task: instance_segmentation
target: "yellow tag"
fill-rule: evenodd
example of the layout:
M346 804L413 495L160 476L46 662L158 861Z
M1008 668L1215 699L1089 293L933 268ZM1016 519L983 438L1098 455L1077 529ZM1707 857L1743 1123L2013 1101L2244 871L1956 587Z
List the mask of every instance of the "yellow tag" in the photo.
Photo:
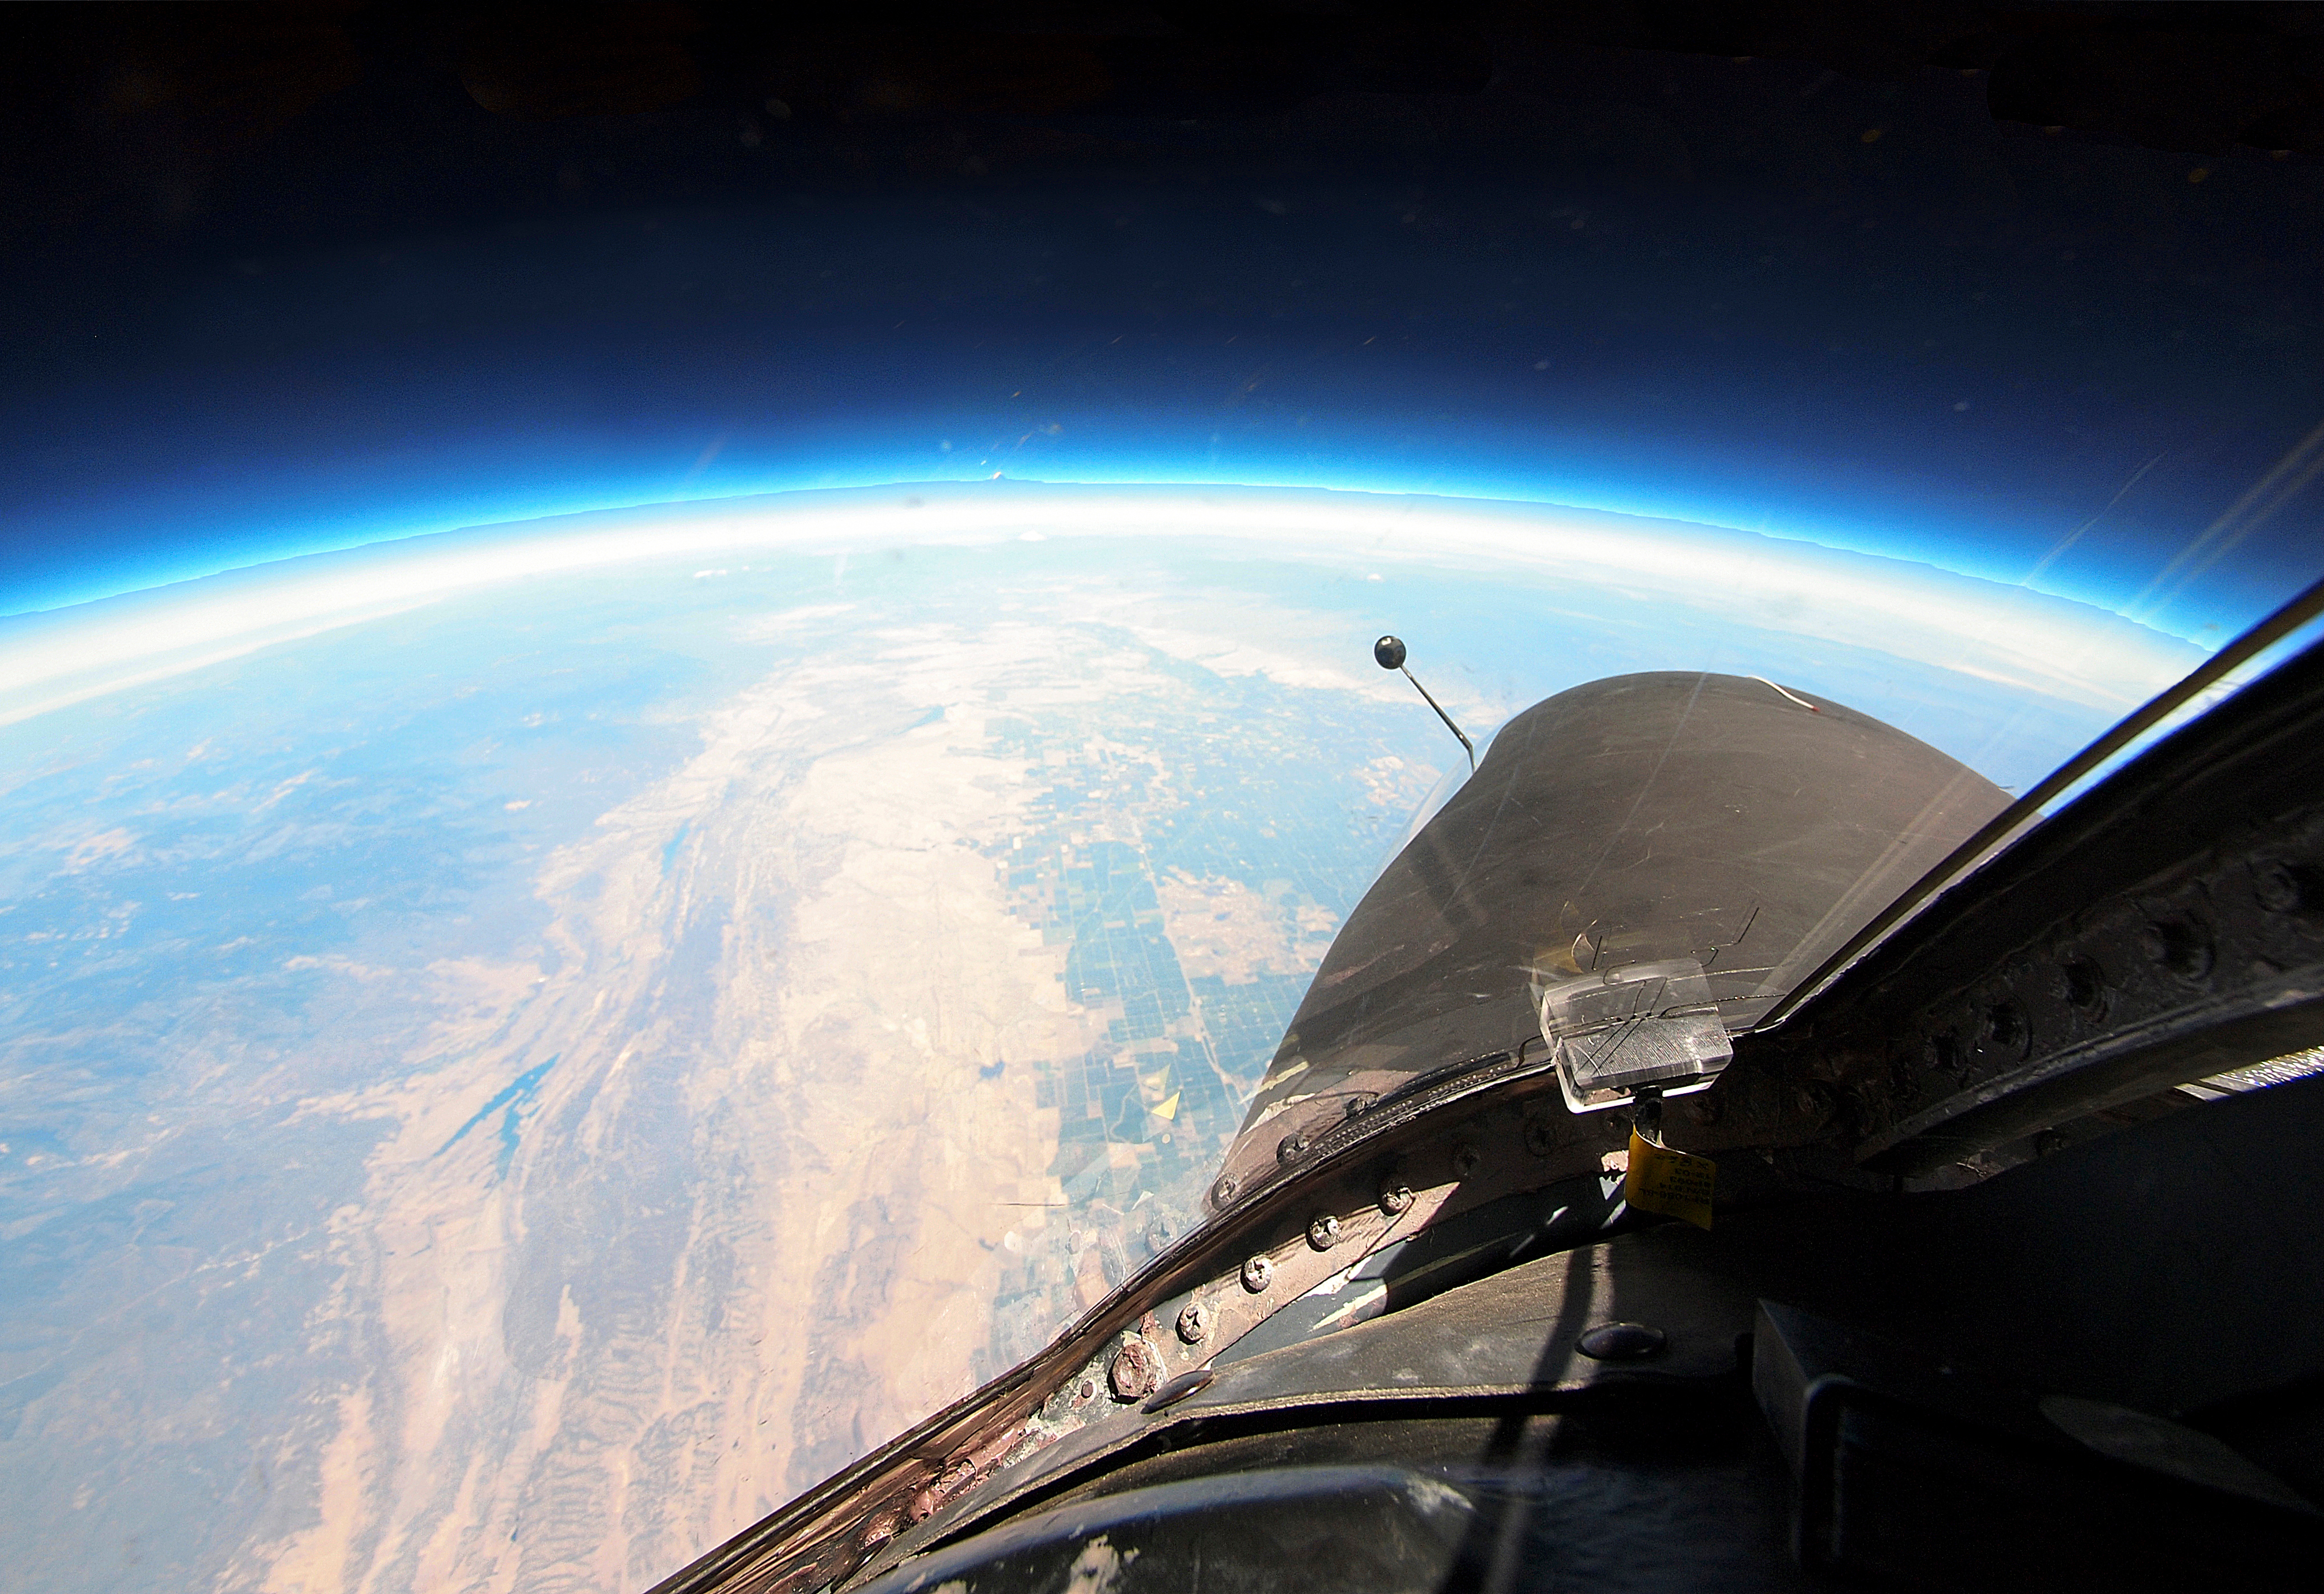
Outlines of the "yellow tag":
M1634 1129L1629 1140L1628 1166L1624 1185L1624 1201L1633 1209L1674 1217L1708 1230L1711 1225L1715 1161L1646 1141Z

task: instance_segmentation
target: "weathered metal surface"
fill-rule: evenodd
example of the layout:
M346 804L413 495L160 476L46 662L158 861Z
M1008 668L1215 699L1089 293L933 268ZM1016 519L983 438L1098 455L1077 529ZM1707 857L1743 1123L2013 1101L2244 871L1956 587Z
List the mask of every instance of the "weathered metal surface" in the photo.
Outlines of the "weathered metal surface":
M1835 703L1805 700L1747 677L1658 672L1603 679L1550 697L1503 726L1477 772L1389 866L1349 917L1295 1017L1212 1193L1215 1211L1291 1175L1360 1096L1397 1092L1443 1064L1513 1047L1537 1033L1531 971L1569 976L1669 958L1701 963L1728 1027L1748 1025L1895 895L2008 804L2006 795L1960 764L1901 732Z
M1628 1125L1619 1113L1568 1114L1536 1043L1507 1055L1457 1065L1316 1135L1297 1180L1273 1184L1175 1245L1034 1359L904 1434L660 1584L652 1594L792 1594L853 1576L875 1553L902 1553L922 1542L931 1519L971 1499L1050 1447L1083 1443L1093 1426L1130 1420L1111 1396L1113 1359L1134 1339L1157 1353L1165 1377L1213 1361L1277 1311L1379 1248L1495 1202L1595 1172L1627 1142ZM1792 1145L1821 1130L1825 1119L1796 1110L1795 1094L1780 1082L1755 1076L1724 1081L1708 1095L1733 1107L1669 1138L1693 1149L1715 1148L1739 1136ZM1331 1251L1316 1251L1308 1236L1314 1217L1335 1216L1339 1234ZM1176 1326L1194 1305L1208 1325L1204 1340L1189 1342ZM1247 1288L1246 1263L1265 1258L1266 1286Z
M1106 1589L1120 1594L1183 1590L1188 1566L1201 1568L1203 1586L1223 1588L1360 1589L1386 1594L1428 1594L1441 1587L1471 1531L1477 1510L1468 1496L1438 1479L1389 1466L1284 1469L1184 1481L1073 1503L1007 1525L970 1546L891 1571L866 1587L879 1594L915 1594L945 1588ZM1351 1534L1350 1521L1361 1520L1373 1531Z
M1851 1139L1857 1162L1881 1174L1924 1175L2080 1115L2120 1105L2159 1090L2324 1041L2324 652L2314 649L2148 751L1923 912L1905 936L1866 957L1776 1031L1741 1039L1731 1072L1804 1080L1829 1089L1836 1134Z
M654 1594L718 1589L747 1594L791 1594L850 1577L875 1552L912 1543L916 1527L986 1484L999 1471L1120 1410L1112 1395L1114 1359L1134 1340L1157 1357L1165 1377L1206 1362L1272 1313L1385 1241L1483 1202L1591 1168L1618 1142L1618 1125L1579 1123L1557 1156L1544 1158L1524 1150L1526 1112L1556 1106L1554 1086L1536 1059L1505 1057L1496 1065L1461 1072L1317 1136L1298 1183L1277 1185L1172 1247L1036 1358L909 1431L659 1585ZM1489 1149L1466 1182L1452 1174L1453 1147L1434 1133L1444 1122L1458 1127L1460 1144ZM1199 1303L1211 1320L1206 1339L1191 1344L1175 1330L1188 1305ZM1340 1221L1333 1250L1319 1253L1307 1239L1313 1219L1327 1212ZM1414 1191L1400 1214L1386 1212L1379 1197L1386 1180ZM1260 1256L1267 1259L1267 1285L1256 1293L1244 1287L1244 1261Z
M1172 1430L1261 1413L1343 1405L1577 1395L1609 1382L1643 1378L1682 1385L1729 1377L1737 1372L1738 1338L1748 1330L1755 1304L1748 1291L1706 1263L1698 1242L1658 1230L1541 1258L1373 1322L1219 1368L1211 1382L1166 1408L1094 1422L1014 1468L925 1529L895 1542L865 1567L867 1577L1050 1493L1131 1447L1150 1449ZM1665 1334L1661 1354L1622 1365L1593 1360L1579 1345L1591 1331L1619 1318L1651 1317Z

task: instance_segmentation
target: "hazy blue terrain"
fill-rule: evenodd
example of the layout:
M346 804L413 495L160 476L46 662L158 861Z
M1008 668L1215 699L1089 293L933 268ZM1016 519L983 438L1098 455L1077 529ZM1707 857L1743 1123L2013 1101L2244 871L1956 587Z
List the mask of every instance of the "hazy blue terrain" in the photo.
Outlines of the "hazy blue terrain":
M1957 669L1659 594L1562 576L1071 539L650 563L501 582L0 726L0 1483L9 1543L0 1589L614 1589L649 1582L1039 1342L1196 1217L1198 1194L1330 935L1459 750L1406 688L1370 664L1372 636L1401 631L1422 678L1480 728L1570 684L1637 668L1757 672L1882 715L2013 786L2034 779L2114 714L1997 679L1966 643Z

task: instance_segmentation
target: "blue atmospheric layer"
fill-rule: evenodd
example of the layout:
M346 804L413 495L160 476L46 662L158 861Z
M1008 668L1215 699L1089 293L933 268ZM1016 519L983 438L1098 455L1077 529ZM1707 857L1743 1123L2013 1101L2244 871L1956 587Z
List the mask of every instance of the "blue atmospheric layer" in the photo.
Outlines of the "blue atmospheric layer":
M2203 525L2115 535L2154 475L2129 461L2119 483L2091 479L2080 508L2042 503L2020 486L1930 480L1869 457L1855 471L1720 441L1685 453L1655 438L1554 437L1509 419L1402 418L1385 427L1318 415L1222 426L1214 415L1160 412L1036 419L993 413L913 416L869 439L860 427L799 428L779 439L751 436L706 419L700 430L649 439L552 433L455 441L404 456L266 465L226 480L174 480L32 512L19 520L19 541L87 549L78 558L26 557L0 584L0 616L46 611L296 557L460 529L586 512L820 489L1007 480L1120 487L1194 485L1317 488L1595 510L1742 530L1921 564L2093 604L2214 648L2313 575L2271 540L2184 567Z

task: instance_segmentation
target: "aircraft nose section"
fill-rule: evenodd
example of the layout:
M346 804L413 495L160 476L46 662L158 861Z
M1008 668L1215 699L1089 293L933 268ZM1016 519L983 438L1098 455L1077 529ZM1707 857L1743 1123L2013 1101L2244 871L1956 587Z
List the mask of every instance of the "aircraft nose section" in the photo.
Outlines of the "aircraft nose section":
M1702 1014L1692 1014L1697 1066L1715 1050L1708 1031L1747 1029L1876 912L2009 802L2006 793L1943 752L1859 712L1751 677L1670 672L1612 677L1551 696L1502 727L1477 771L1390 863L1344 924L1299 1007L1213 1186L1213 1209L1240 1200L1300 1159L1326 1130L1416 1079L1541 1041L1545 1011L1578 1012L1590 1004L1546 1000L1586 977L1602 983L1647 965L1699 967Z

